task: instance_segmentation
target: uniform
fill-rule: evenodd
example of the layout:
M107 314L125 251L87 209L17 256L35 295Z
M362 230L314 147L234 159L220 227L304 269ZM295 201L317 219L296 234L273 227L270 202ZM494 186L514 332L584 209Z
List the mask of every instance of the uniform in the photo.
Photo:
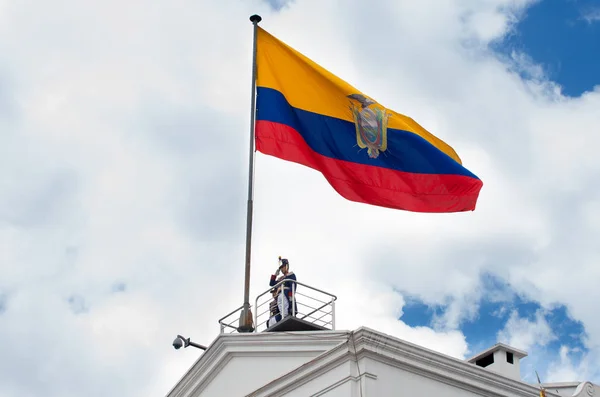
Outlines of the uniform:
M296 290L296 284L291 281L285 281L279 288L277 299L278 299L278 303L279 311L282 317L283 318L287 316L292 314L291 305L293 292ZM270 286L273 286L283 280L292 280L296 281L296 277L293 272L289 272L287 275L283 275L278 280L275 275L271 275ZM297 304L294 300L295 313L297 313Z
M279 307L278 302L277 296L275 296L271 301L269 305L270 307L270 317L268 321L267 327L270 327L277 323L277 322L281 320L281 316Z

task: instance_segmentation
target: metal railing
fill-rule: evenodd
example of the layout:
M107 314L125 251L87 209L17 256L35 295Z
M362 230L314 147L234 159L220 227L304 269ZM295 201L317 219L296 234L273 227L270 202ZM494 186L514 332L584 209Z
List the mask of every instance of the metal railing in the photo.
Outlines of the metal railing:
M255 300L253 320L253 332L260 332L269 328L268 322L271 317L270 312L270 303L274 298L270 296L271 291L280 287L285 283L292 283L291 308L291 315L299 319L325 329L335 330L335 302L338 298L334 295L306 284L294 280L284 279L257 296ZM220 328L220 333L231 333L238 332L238 328L235 324L239 321L239 315L244 306L241 306L219 320ZM300 293L298 290L298 286L302 287Z
M234 323L239 322L240 311L243 309L243 305L228 314L220 319L219 318L220 329L220 333L232 333L238 331L238 327L233 325ZM237 314L237 318L231 319L234 314ZM225 332L227 328L229 332ZM229 321L230 322L226 322L226 320Z

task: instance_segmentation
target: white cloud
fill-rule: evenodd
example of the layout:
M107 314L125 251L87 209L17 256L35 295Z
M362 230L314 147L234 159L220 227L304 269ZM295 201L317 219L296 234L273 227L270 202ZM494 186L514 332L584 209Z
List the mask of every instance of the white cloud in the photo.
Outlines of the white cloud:
M596 378L600 375L599 364L598 360L599 354L597 350L584 354L580 360L573 360L573 354L578 352L566 346L561 346L559 352L559 359L551 364L548 370L546 382L559 382L565 379L570 379L582 381L584 380Z
M557 338L547 321L546 321L543 310L538 310L535 314L535 319L532 321L527 318L520 317L517 311L512 312L504 328L498 334L498 340L516 348L527 351L531 349L536 345L542 347L546 345Z
M434 215L399 212L343 201L317 172L258 154L257 161L252 295L263 290L278 255L287 255L300 280L338 294L338 328L366 325L461 358L468 351L463 335L455 329L463 318L472 317L482 290L479 275L493 271L544 304L566 302L590 334L590 347L600 343L600 328L593 302L597 301L597 219L588 215L598 203L595 125L600 124L600 92L591 92L580 98L565 98L538 72L534 80L523 82L514 69L537 68L519 57L507 66L486 49L487 42L508 33L528 2L501 0L456 0L356 2L297 1L277 15L262 1L174 2L151 5L143 1L90 3L65 0L59 3L5 2L0 6L0 201L0 291L5 297L6 311L0 315L0 349L6 358L0 366L0 394L7 395L109 395L144 396L168 391L198 355L194 350L173 351L169 343L178 332L207 345L217 335L217 319L242 303L250 71L251 25L247 17L256 12L263 16L262 26L391 108L410 115L455 147L466 166L483 179L484 187L475 213ZM440 328L410 328L398 320L404 300L393 288L419 296L429 303L453 303ZM68 301L73 295L86 312L74 314ZM125 291L112 292L115 283L124 283Z
M589 24L600 21L600 8L595 8L591 7L586 10L586 11L582 13L582 19L586 21Z

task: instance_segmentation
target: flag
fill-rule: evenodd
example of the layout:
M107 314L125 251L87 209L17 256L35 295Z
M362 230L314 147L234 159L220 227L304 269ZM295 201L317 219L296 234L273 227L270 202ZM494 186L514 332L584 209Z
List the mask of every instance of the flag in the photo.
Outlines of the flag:
M259 27L257 33L256 117L255 130L256 150L264 154L303 165L319 171L339 194L348 200L390 208L416 212L456 212L474 210L483 182L463 166L459 157L450 146L427 131L411 118L388 109Z

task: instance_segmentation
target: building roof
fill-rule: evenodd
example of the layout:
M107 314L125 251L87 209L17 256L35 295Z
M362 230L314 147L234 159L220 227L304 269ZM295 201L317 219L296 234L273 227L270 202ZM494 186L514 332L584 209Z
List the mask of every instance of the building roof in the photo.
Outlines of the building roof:
M536 395L538 391L537 387L492 372L461 360L422 347L365 327L352 331L316 331L273 333L269 332L246 334L221 334L216 339L170 392L167 397L181 397L198 396L203 389L223 387L220 382L211 386L219 372L226 371L224 377L229 378L234 368L227 369L228 362L234 357L245 356L257 365L267 365L276 357L288 357L273 371L263 371L243 385L244 390L234 390L241 395L259 397L282 394L320 375L325 369L343 362L356 361L363 356L391 366L422 375L430 379L481 395L528 397ZM268 356L268 361L255 361Z
M348 342L341 344L299 367L274 380L268 384L248 395L248 397L265 397L270 395L289 391L301 379L319 376L323 369L331 366L333 362L338 362L345 359L356 360L363 356L369 357L381 362L413 372L419 373L427 377L448 385L452 385L476 394L485 395L512 396L533 396L539 394L538 387L494 373L466 362L417 345L366 327L361 327L356 330L348 333Z

